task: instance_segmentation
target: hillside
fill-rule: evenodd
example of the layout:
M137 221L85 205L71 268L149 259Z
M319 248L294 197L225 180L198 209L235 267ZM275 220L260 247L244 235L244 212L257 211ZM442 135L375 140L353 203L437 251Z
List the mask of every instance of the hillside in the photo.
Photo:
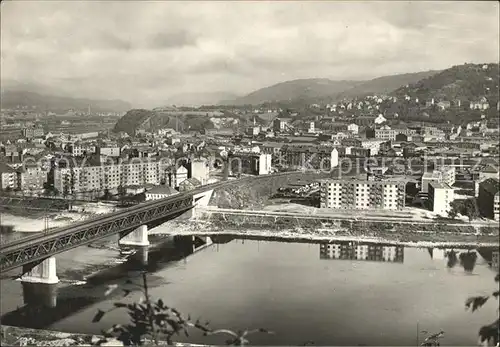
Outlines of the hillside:
M340 81L336 81L328 79L304 79L288 81L257 90L243 97L232 100L225 101L223 104L243 105L248 104L256 105L266 103L282 102L295 104L296 103L327 103L345 98L352 98L361 97L372 94L388 94L401 87L409 84L416 83L421 80L439 73L439 71L427 71L422 72L385 76L366 81L352 81L348 80Z
M471 100L476 100L484 96L491 102L498 102L498 95L499 68L498 64L466 64L464 65L454 66L450 68L416 82L408 86L404 86L394 91L393 95L400 97L407 95L418 98L424 102L431 99L453 101L458 99L464 101Z
M336 96L339 98L350 98L359 97L372 94L388 94L401 87L406 85L415 83L421 80L435 75L441 71L431 71L385 76L377 78L364 82L344 91Z
M10 90L2 90L0 102L2 109L10 109L24 106L29 109L41 112L49 111L58 113L67 111L71 109L78 111L87 111L90 105L91 111L102 112L124 112L132 107L129 103L119 100L98 100L74 98L50 95L46 95L28 91Z
M166 100L166 104L174 105L179 106L187 106L198 107L204 105L214 105L222 102L225 100L232 100L238 98L239 96L235 94L226 92L209 92L205 93L184 93L175 95Z
M300 79L280 83L255 91L243 97L223 102L226 104L240 105L251 104L255 105L267 102L303 100L332 95L342 92L347 89L351 88L361 83L358 81L335 81L327 79Z
M189 130L200 131L203 129L212 129L215 127L213 123L210 119L210 113L200 112L182 112L172 109L168 111L163 111L159 109L152 110L138 109L134 109L129 111L116 122L113 132L125 132L130 135L133 136L137 130L144 130L148 132L153 132L163 128L169 128L180 131L185 131Z

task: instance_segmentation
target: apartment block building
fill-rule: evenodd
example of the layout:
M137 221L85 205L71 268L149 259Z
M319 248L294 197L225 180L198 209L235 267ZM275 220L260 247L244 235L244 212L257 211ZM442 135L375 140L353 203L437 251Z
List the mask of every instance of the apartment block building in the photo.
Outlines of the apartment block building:
M54 171L54 187L60 191L69 193L78 192L101 191L105 189L114 189L120 186L124 187L150 184L157 185L163 182L167 182L170 164L162 161L131 160L130 162L124 162L113 165L86 166L78 167L56 168ZM187 168L185 174L187 179Z
M234 174L241 173L239 174L262 175L271 174L272 157L271 154L262 153L246 152L233 152L229 159L230 170Z
M404 263L404 247L400 246L373 244L362 244L362 243L346 241L347 242L325 243L320 244L320 259L356 260Z
M398 134L398 130L392 129L388 127L381 127L383 128L375 129L374 133L375 131L374 137L378 139L381 139L387 141L389 140L394 141L396 140L396 135Z
M18 169L18 186L21 190L25 191L36 192L41 192L45 189L45 185L48 180L48 173L49 171L47 167L43 167L39 165L34 164L33 166L26 165Z
M44 131L42 127L29 127L22 129L22 136L25 138L30 139L44 136Z
M280 150L280 157L282 160L282 165L292 168L301 169L329 170L338 166L338 157L339 157L337 149L329 147L313 146L295 146L285 145Z
M449 166L444 166L440 167L437 167L434 171L430 172L425 172L421 179L421 191L428 194L429 188L429 183L434 182L440 183L444 183L451 186L455 183L456 171L455 167Z
M188 164L189 166L188 170L190 175L190 177L195 178L203 185L207 184L209 179L209 165L207 160L203 158L198 158L200 159L195 159L191 160Z
M370 156L375 156L379 154L380 145L387 141L380 139L365 139L361 141L361 147L369 150Z
M479 187L480 183L490 178L494 178L495 179L500 180L500 173L498 169L499 168L489 166L477 172L473 172L473 176L475 187L475 196L477 197L479 193Z
M72 155L76 157L80 157L86 155L92 154L96 152L96 150L95 146L89 145L85 145L74 143L70 143L67 147L68 152L72 154Z
M291 118L276 118L275 120L274 118L272 129L273 127L273 131L278 132L284 132L290 129Z
M17 171L13 168L3 163L0 163L0 187L2 190L11 189L16 189L18 186Z
M121 152L121 151L120 147L116 146L98 146L96 149L97 154L101 156L115 157L119 157Z
M485 180L479 184L478 205L481 215L488 218L496 220L500 220L500 206L500 183L498 179L494 178L490 178Z
M405 204L405 181L376 181L345 179L325 179L320 181L320 208L345 209L375 209L400 210L404 208Z
M451 203L454 199L454 190L448 184L439 182L430 182L428 186L429 198L429 205L432 211L442 216L446 216L451 208Z

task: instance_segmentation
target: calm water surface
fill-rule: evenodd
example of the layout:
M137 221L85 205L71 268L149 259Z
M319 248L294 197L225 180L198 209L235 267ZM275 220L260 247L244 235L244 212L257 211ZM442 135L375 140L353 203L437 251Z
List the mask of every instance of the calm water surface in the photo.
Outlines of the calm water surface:
M473 314L464 310L464 302L469 295L489 294L495 289L494 272L490 266L492 249L472 250L477 256L476 261L461 263L458 250L456 266L449 268L446 250L384 247L379 245L349 244L290 243L249 240L231 240L209 246L193 254L192 238L177 239L149 252L148 269L152 297L162 297L166 303L193 317L209 320L213 328L243 329L264 327L275 332L275 335L252 335L251 344L282 345L296 345L311 341L318 345L417 345L417 330L446 331L442 345L476 345L478 329L481 325L492 322L497 315L497 302L489 302L480 310ZM83 286L57 286L57 307L33 309L34 305L24 305L40 288L31 289L17 281L2 280L2 320L4 324L30 325L64 331L96 334L116 323L127 323L127 316L122 310L108 313L100 323L90 323L97 310L110 308L118 298L103 295L107 285L115 283L124 286L128 277L138 282L141 265L137 260L131 261L100 273ZM223 344L225 339L220 337L204 337L194 332L189 338L190 342ZM55 303L56 295L45 288L48 303ZM125 300L136 301L141 294L136 292Z

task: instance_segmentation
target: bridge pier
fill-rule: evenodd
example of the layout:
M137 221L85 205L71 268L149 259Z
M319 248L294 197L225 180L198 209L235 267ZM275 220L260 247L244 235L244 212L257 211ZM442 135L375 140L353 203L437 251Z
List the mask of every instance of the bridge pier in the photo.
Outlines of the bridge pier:
M57 284L59 281L56 271L56 261L55 257L49 257L39 264L28 271L25 265L23 268L23 274L20 280L25 283L29 283L52 284Z
M197 217L199 213L198 209L205 207L207 207L210 201L213 194L214 194L214 189L210 190L193 195L193 202L194 208L191 210L187 212L191 218L196 217Z
M43 306L53 308L57 306L57 284L34 283L24 282L22 284L23 296L23 300L25 305L36 306Z
M148 238L148 228L146 225L142 225L130 233L119 240L119 245L130 246L143 246L145 247L150 245Z
M148 265L148 254L149 252L148 247L140 246L139 248L138 246L137 257L138 261L143 265L145 266Z
M213 241L211 237L209 236L192 236L193 253L194 253L213 244Z

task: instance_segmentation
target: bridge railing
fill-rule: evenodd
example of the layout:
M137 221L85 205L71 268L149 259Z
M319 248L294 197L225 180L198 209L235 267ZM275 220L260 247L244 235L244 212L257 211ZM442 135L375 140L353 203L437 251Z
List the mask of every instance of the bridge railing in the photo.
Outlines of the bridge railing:
M256 176L250 176L237 179L222 181L198 187L192 190L173 195L162 199L147 201L143 203L108 213L96 215L81 221L64 226L55 228L46 232L35 233L32 235L9 241L4 243L0 243L0 252L7 247L11 247L18 244L26 243L59 234L63 234L70 230L74 230L100 221L105 222L114 217L117 219L140 209L145 209L167 203L174 200L180 199L209 190L235 184L240 184L244 182L264 179L274 177L278 177L301 173L297 171L290 171L292 172L287 172Z

